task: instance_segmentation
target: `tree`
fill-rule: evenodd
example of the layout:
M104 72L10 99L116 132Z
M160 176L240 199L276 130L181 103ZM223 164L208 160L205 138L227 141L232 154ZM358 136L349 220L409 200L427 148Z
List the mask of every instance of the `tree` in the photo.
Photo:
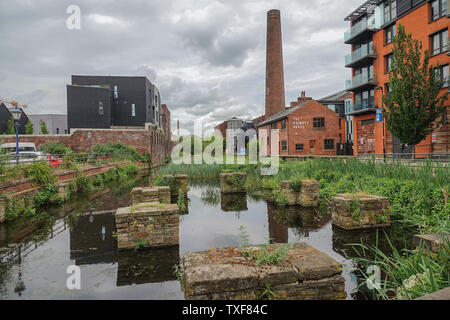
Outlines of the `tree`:
M41 119L39 123L40 123L41 134L49 134L49 132L46 125L45 121Z
M12 135L15 134L14 121L12 116L8 121L7 123L7 127L6 134Z
M33 125L29 119L27 123L25 126L25 134L33 134Z
M393 54L389 85L391 91L386 93L383 98L383 115L385 119L387 129L403 143L414 146L426 138L426 136L432 132L436 124L435 122L440 115L443 114L443 105L447 97L447 93L443 96L439 97L443 84L441 80L437 78L433 66L429 65L429 54L426 50L422 60L422 44L420 41L413 39L411 34L406 34L404 26L399 25L397 35L394 39L393 44Z

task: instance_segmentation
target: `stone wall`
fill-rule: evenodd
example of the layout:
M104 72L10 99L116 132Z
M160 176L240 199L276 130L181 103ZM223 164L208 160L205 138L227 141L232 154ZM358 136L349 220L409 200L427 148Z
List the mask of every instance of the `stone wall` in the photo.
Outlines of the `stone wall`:
M235 172L231 173L221 173L220 176L220 184L221 192L224 193L244 193L246 192L245 185L247 177L247 174L242 172Z
M345 229L359 229L385 227L390 226L390 203L388 198L384 197L365 195L337 194L332 200L332 222L333 224Z
M281 188L280 193L284 198L287 202L288 205L293 206L297 204L307 208L317 207L319 202L319 184L317 180L311 179L305 179L301 181L301 187L299 191L293 190L293 181L280 181Z
M119 249L132 249L140 245L144 247L157 247L178 245L179 241L179 214L177 204L165 204L157 202L148 202L134 205L130 207L120 208L116 211L115 220L116 224Z
M296 205L298 200L299 193L296 191L292 189L292 181L281 181L280 186L281 184L281 191L280 191L282 195L286 200L288 205Z
M186 198L188 190L188 176L185 174L172 175L168 174L170 175L163 175L162 178L162 184L163 184L170 187L171 196L174 197L178 197L179 189L181 188Z
M209 251L186 253L183 257L185 286L185 299L201 300L212 299L216 300L273 298L274 299L324 300L345 299L346 295L344 288L344 279L341 275L342 265L324 253L305 243L296 243L289 250L286 260L279 265L265 265L257 266L253 260L242 253L240 248L236 247L217 249L213 252ZM268 297L263 294L268 285L275 296ZM282 245L273 243L268 249L273 250ZM260 250L263 246L255 246L253 250Z
M166 186L162 186L158 187L139 187L133 188L131 192L132 198L132 204L134 205L145 202L159 202L165 204L170 204L171 200L170 187Z

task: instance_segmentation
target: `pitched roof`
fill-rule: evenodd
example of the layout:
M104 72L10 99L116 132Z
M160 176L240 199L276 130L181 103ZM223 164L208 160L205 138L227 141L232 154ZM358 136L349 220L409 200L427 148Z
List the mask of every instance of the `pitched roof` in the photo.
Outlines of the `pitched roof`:
M282 111L275 114L271 117L264 121L256 125L256 127L258 127L263 126L282 119L287 117L288 115L297 110L301 107L310 102L314 100L308 100L294 107L288 108L287 109Z
M327 96L317 100L318 101L335 101L348 93L350 91L345 90L341 90L343 91L340 91L331 95Z

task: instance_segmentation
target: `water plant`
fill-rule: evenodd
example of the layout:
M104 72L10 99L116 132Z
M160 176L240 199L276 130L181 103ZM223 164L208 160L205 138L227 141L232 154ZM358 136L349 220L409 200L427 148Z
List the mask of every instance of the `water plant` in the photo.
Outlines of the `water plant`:
M175 264L173 268L174 268L174 274L179 282L180 282L181 289L184 291L185 289L185 282L184 271L180 265L176 264Z
M273 300L274 296L275 298L275 293L272 291L269 283L266 283L265 285L265 289L259 297L259 300Z
M177 203L179 210L180 213L185 213L187 209L185 203L185 196L183 191L180 187L178 191L178 196Z
M392 251L391 255L386 255L383 251L378 248L378 241L373 245L368 245L361 243L352 245L358 255L351 259L355 259L361 265L358 269L364 281L360 286L364 285L369 281L373 281L373 274L367 271L369 266L377 266L384 277L379 279L379 285L374 285L373 296L376 299L390 300L395 299L403 300L406 299L414 299L450 286L450 240L443 235L444 243L438 247L438 252L431 252L424 242L420 242L418 248L414 250L403 250L399 251L392 243L389 238L385 235L387 241Z

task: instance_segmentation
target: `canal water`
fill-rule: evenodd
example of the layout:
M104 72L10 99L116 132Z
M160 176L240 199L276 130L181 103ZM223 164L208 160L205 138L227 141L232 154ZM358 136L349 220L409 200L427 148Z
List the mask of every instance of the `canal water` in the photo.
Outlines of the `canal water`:
M95 199L86 198L46 212L48 219L25 226L19 222L11 225L0 225L0 299L184 299L183 294L173 272L185 252L232 246L239 246L241 242L241 226L245 228L251 244L260 244L268 241L283 243L298 241L306 242L329 255L343 264L348 299L366 299L365 293L355 290L358 286L358 279L353 271L355 262L350 259L355 254L349 243L356 243L363 239L365 243L375 243L376 232L347 232L331 225L329 209L318 210L293 207L280 209L267 202L257 195L221 195L218 180L191 184L188 194L188 213L180 217L179 246L151 250L118 252L116 240L113 235L115 229L113 213L117 208L130 205L131 201L129 192L132 186L114 189ZM67 268L72 265L80 266L81 273L81 290L67 290ZM403 241L411 243L409 234L394 225L386 231L402 245ZM380 245L388 251L387 244L380 239ZM134 185L147 185L146 181L138 181Z

